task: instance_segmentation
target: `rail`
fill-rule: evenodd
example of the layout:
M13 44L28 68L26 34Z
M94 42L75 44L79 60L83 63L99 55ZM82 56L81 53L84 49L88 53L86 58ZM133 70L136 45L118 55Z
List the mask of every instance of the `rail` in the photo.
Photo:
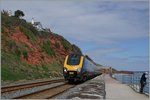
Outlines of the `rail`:
M136 73L130 76L129 86L135 90L135 91L139 92L140 90L140 83L141 73ZM144 86L143 93L147 95L149 95L149 78L147 78L146 85Z
M22 84L7 86L1 88L1 98L4 99L10 99L22 96L28 94L33 94L31 93L35 92L47 89L47 88L54 87L63 83L63 84L67 82L63 79L58 79L56 80L51 80L47 81L35 82Z
M50 99L55 97L55 96L59 95L68 90L71 88L72 88L76 85L69 85L68 83L64 83L53 87L42 90L27 94L13 98L14 99Z
M128 85L134 90L137 92L141 91L140 90L140 80L142 73L141 72L137 72L133 74L114 74L114 78L115 78L123 84L127 84ZM149 96L149 77L147 77L146 85L144 87L143 93Z
M66 80L62 79L60 79L56 80L44 81L32 83L23 84L10 86L1 87L1 93L3 93L13 91L19 90L23 89L28 88L39 86L50 84L59 82L63 82Z

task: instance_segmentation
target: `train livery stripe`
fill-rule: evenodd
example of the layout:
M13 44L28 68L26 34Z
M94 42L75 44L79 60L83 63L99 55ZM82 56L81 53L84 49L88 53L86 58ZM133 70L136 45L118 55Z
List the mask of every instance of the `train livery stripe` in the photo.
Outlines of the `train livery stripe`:
M79 65L67 65L68 56L66 56L65 63L64 62L64 67L67 68L67 71L77 71L78 68L82 68L84 57L82 55L81 57Z

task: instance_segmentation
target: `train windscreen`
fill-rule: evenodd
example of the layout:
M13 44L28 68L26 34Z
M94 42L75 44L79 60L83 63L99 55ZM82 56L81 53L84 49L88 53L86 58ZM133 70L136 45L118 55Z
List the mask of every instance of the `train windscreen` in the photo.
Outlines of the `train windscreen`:
M79 65L80 61L81 55L71 54L73 55L69 55L67 63L69 65Z

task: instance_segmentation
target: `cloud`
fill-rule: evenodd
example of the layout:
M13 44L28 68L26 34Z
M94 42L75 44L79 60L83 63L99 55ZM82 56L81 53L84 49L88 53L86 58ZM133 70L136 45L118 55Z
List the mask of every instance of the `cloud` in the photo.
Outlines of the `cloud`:
M60 12L60 16L62 17L55 20L59 15L59 14L52 11L53 12L53 16L48 17L54 17L54 23L53 21L51 22L55 24L54 25L59 27L59 29L54 28L57 32L62 34L66 37L71 37L77 40L77 41L96 42L101 44L104 43L117 43L123 40L133 39L137 38L146 37L148 36L148 29L145 29L148 27L148 23L144 23L149 20L148 19L148 12L143 12L143 10L148 10L148 7L143 6L145 7L139 8L142 7L140 6L145 4L145 3L140 5L138 2L138 7L135 6L131 7L131 5L119 3L119 4L124 6L113 7L110 7L105 3L100 3L100 5L95 6L96 4L94 6L88 5L90 6L86 8L88 9L83 9L84 5L75 6L71 6L71 7L67 9L63 6L61 6L63 10L58 9L58 12ZM57 12L57 8L55 11ZM82 37L87 36L84 38ZM117 2L116 5L118 5ZM132 5L134 5L133 2ZM103 8L100 7L102 6Z
M71 37L75 39L76 41L95 42L102 44L103 43L118 43L119 41L131 39L136 38L144 37L148 36L148 30L144 28L148 26L148 22L146 23L144 22L148 21L148 5L147 2L111 2L105 1L107 2L101 2L97 0L85 2L83 1L59 1L55 0L57 1L36 1L38 2L32 1L28 2L30 1L15 2L14 5L13 9L18 10L16 9L21 9L25 10L27 18L30 22L31 18L31 17L35 17L35 19L41 21L44 26L49 27L50 27L52 31L59 33L57 34L62 34L65 38ZM6 6L11 8L12 3L10 2L6 2L9 4L2 4L2 8L6 8ZM82 37L87 36L84 38Z
M141 59L133 59L135 60L128 58L114 57L110 56L112 57L108 56L101 56L97 57L98 56L94 57L94 60L98 62L96 63L99 63L105 66L116 68L118 70L128 70L137 71L141 71L145 70L145 71L149 69L148 65L149 67L148 59L143 60Z
M131 56L126 59L129 61L148 61L149 57L150 56Z
M130 68L134 69L142 69L142 65L144 70L148 67L147 62L148 62L147 58L141 59L141 57L136 57L134 58L132 53L135 52L135 54L141 53L140 56L146 53L143 53L147 47L140 49L141 51L131 50L130 46L126 46L126 42L131 40L135 43L140 39L147 39L149 34L149 5L148 1L114 1L87 0L83 1L75 0L77 1L59 0L49 0L45 1L39 0L33 1L35 0L28 0L24 1L16 0L2 0L2 9L10 10L14 11L19 9L24 11L25 15L25 19L29 21L34 17L36 21L40 21L44 27L48 27L54 32L59 34L63 36L71 42L79 46L85 55L86 53L97 62L101 63L105 65L114 66L117 68L122 68L126 69ZM139 44L147 44L147 42L143 42ZM126 51L128 55L124 56ZM139 45L135 45L135 47Z
M116 68L118 70L131 70L135 71L148 70L149 62L149 56L142 56L139 54L135 56L131 56L133 55L131 54L124 56L123 57L123 53L129 52L128 51L128 49L119 47L117 48L113 48L114 47L110 48L97 48L96 50L96 48L92 50L92 49L86 52L86 54L90 57L97 63L101 64L105 66Z
M86 52L88 55L91 55L95 57L96 56L103 56L106 55L104 56L112 54L126 51L126 49L120 48L98 48L96 49L90 50Z

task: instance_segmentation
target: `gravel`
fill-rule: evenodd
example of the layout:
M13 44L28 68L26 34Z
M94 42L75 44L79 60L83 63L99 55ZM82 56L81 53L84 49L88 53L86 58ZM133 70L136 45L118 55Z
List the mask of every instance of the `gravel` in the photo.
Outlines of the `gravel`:
M90 80L85 82L82 84L80 84L73 88L60 95L55 98L56 99L105 99L106 94L105 89L105 84L103 76L101 75L102 76L98 76L93 79Z
M30 88L20 90L16 91L9 92L3 93L1 94L1 98L4 99L8 99L17 97L23 95L31 93L42 90L49 88L54 87L58 85L64 84L66 82L61 82L59 83L55 83L47 85L41 86Z
M51 81L52 80L63 79L63 77L55 77L57 78L47 79L43 79L29 80L22 80L14 82L3 82L1 83L1 87L11 86L25 84L32 83L44 81Z
M81 84L79 84L75 87L71 89L70 89L62 94L56 97L55 99L104 99L106 94L105 91L105 83L102 75L101 75L99 76L98 76L93 79L87 81ZM64 84L64 82L59 82L61 83L56 83L48 85L40 86L32 88L24 89L16 91L14 91L7 93L8 92L1 94L1 98L3 99L7 99L14 98L21 95L27 94L41 90L49 88L62 84ZM31 83L34 82L36 81L31 81ZM18 83L16 85L20 84L22 83ZM38 82L37 80L36 82ZM11 83L10 85L12 85Z

